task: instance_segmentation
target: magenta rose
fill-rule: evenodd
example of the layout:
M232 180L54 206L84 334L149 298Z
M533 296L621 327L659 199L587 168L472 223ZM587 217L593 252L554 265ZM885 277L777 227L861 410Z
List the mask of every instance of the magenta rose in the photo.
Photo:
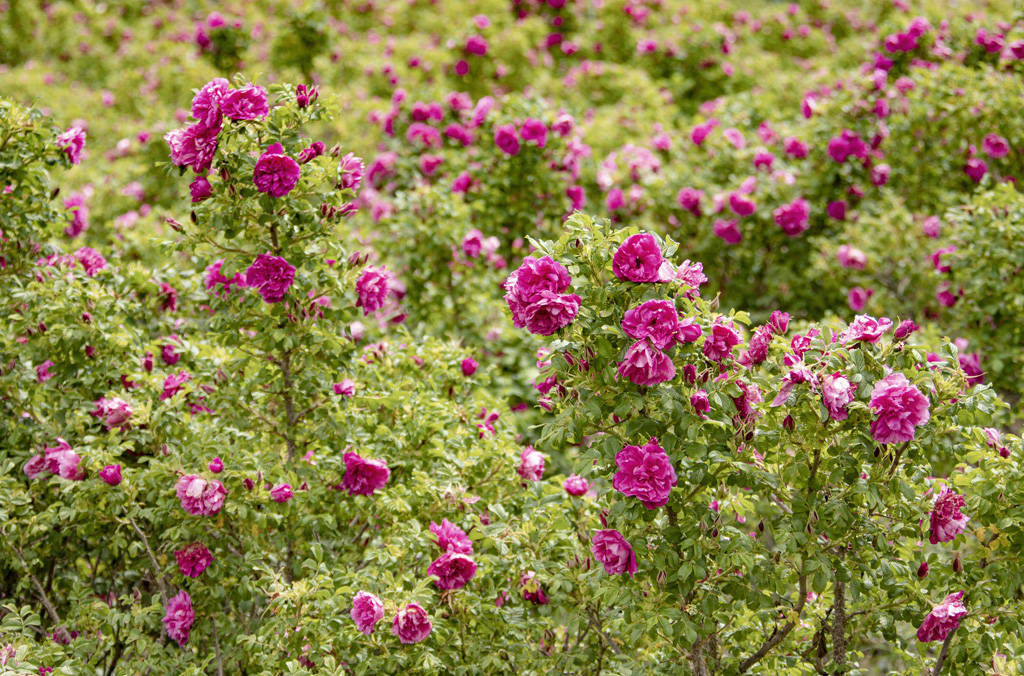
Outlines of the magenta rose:
M293 284L296 268L290 264L283 258L266 253L267 254L259 254L244 274L246 286L254 288L259 292L265 302L270 303L280 302Z
M430 529L431 533L437 537L435 544L443 551L470 555L474 552L472 542L461 528L444 518L440 525L431 521Z
M824 378L821 387L823 403L828 411L831 419L838 421L844 420L848 418L847 406L854 400L856 392L859 386L850 382L846 377L837 372Z
M96 407L91 413L91 415L100 419L107 430L111 430L115 428L124 428L133 411L130 405L123 400L117 397L109 398L102 398L94 402Z
M174 397L182 388L183 384L191 379L191 375L184 371L177 374L173 374L166 377L163 384L163 390L160 396L160 400L165 400Z
M808 229L810 210L808 202L802 198L796 200L792 203L780 206L773 213L774 219L777 225L790 237L796 237Z
M382 603L376 595L365 591L359 591L353 598L351 616L358 630L367 635L372 634L375 624L384 618L384 608Z
M674 379L676 371L672 359L666 354L651 344L648 338L636 342L628 349L622 361L618 363L618 376L627 378L635 384L647 387Z
M186 591L182 590L167 602L166 613L163 620L168 636L177 642L180 647L184 647L189 639L189 633L195 619L190 596Z
M220 126L210 127L200 122L183 129L175 129L164 135L170 149L171 161L177 166L190 166L196 174L204 174L210 167L217 149Z
M521 576L520 583L521 592L524 599L530 601L536 605L545 605L549 603L549 599L546 595L534 571L524 571Z
M517 155L520 150L520 141L515 126L511 124L508 124L495 127L494 138L496 146L505 153L512 156Z
M613 487L625 495L635 497L641 500L645 507L652 509L665 505L668 501L670 492L677 482L677 477L670 460L664 450L658 444L657 439L652 437L645 446L625 446L617 453L615 460L618 470L613 479Z
M592 552L594 556L603 566L607 575L614 575L628 573L632 577L637 569L636 557L633 548L617 530L595 530L592 540Z
M964 594L963 590L949 595L938 605L934 607L922 623L917 632L917 639L922 642L944 641L949 634L959 627L962 619L969 613L962 602Z
M351 496L360 495L372 495L375 491L384 487L387 483L391 473L384 460L365 459L353 452L346 452L343 457L346 467L346 471L343 479L342 486Z
M858 315L854 320L841 335L840 338L844 344L855 341L863 341L871 343L875 343L879 340L881 336L893 326L892 321L884 317L876 319L868 315Z
M709 359L713 361L720 362L728 358L731 354L732 348L741 342L739 334L732 326L724 324L720 322L716 322L711 328L710 334L706 337L703 348L703 354Z
M213 555L203 544L196 542L187 546L183 549L174 552L178 567L182 575L193 578L198 578L209 566L213 561Z
M287 483L276 484L271 490L270 494L273 501L280 503L287 503L293 496L293 491L291 486Z
M526 324L526 310L532 304L541 299L543 293L562 294L567 290L571 282L571 278L566 268L548 256L538 258L526 257L519 268L508 276L503 285L506 291L505 300L512 312L514 325L518 328L524 328Z
M233 120L251 120L265 118L269 112L267 91L262 87L251 85L225 93L220 100L220 107L224 115Z
M358 297L356 305L363 309L365 316L382 308L390 291L390 282L393 277L392 273L384 268L369 266L362 273L356 284L356 289Z
M44 455L48 471L67 480L82 480L85 476L84 470L80 466L81 458L64 439L57 437L57 446L44 448Z
M463 588L476 573L476 564L468 555L450 551L445 553L431 563L427 570L428 574L435 577L435 585L442 590L450 590Z
M649 233L637 233L627 238L618 249L613 257L613 272L620 280L635 282L656 282L661 280L660 271L663 261L662 252L654 236Z
M180 478L176 485L176 493L184 510L192 515L216 515L222 508L227 491L219 480L208 481L196 475L185 475Z
M635 340L649 339L654 346L661 349L670 349L675 343L679 329L679 319L674 302L666 300L649 300L625 312L622 322L622 328L626 335Z
M928 398L912 385L902 373L895 372L876 383L871 394L870 405L877 418L871 422L871 432L874 439L881 443L898 443L914 440L915 428L927 422L930 416Z
M943 487L935 502L933 509L930 515L930 534L929 539L932 544L951 541L964 530L970 518L962 514L960 510L965 504L964 497L955 493L947 487Z
M577 294L556 294L544 290L538 299L526 307L524 314L524 319L527 330L536 335L549 336L573 322L579 310L581 299Z
M531 481L540 481L544 472L545 460L544 456L538 451L531 446L526 446L521 453L521 461L517 471L521 478Z
M99 477L106 483L111 486L118 486L122 481L121 464L113 464L106 466L99 471Z
M295 160L284 153L283 147L279 142L270 146L258 159L254 169L253 181L259 191L275 197L282 197L288 194L296 185L300 176L300 166Z
M571 474L563 483L563 489L570 495L578 497L585 495L590 488L590 484L585 478L575 474Z
M193 99L191 111L194 118L209 128L220 128L222 121L221 103L224 97L230 90L230 86L227 80L223 78L215 78L203 86Z
M419 642L427 638L432 630L432 625L428 614L422 607L414 603L409 603L396 614L393 621L393 634L397 636L402 643L409 644Z
M86 131L79 127L71 127L58 136L56 142L59 148L64 151L70 162L75 165L79 164L81 160L81 156L84 149L86 137Z

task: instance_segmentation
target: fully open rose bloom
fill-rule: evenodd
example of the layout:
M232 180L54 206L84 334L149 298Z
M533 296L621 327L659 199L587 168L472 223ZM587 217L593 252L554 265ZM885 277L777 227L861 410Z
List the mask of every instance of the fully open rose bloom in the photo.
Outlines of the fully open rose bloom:
M222 122L221 103L224 97L230 90L229 82L223 78L215 78L203 86L193 99L191 109L192 114L195 119L209 127L220 127Z
M444 590L460 589L466 585L476 572L476 564L468 555L450 551L442 555L430 564L427 570L428 574L435 577L435 583L438 588Z
M393 621L393 633L399 638L402 643L410 644L422 641L431 633L432 625L428 614L422 607L414 603L409 603L396 614Z
M574 474L572 474L563 481L563 489L569 494L576 497L582 496L586 494L590 487L589 483L584 477Z
M660 270L663 262L662 252L654 236L649 233L637 233L627 238L618 249L613 257L613 273L622 281L643 282L656 282L661 280Z
M838 421L845 420L848 416L847 405L853 401L857 390L859 386L850 382L846 377L837 372L823 379L822 384L822 399L832 419Z
M65 153L71 163L76 165L80 163L82 153L84 149L86 137L86 131L79 127L71 127L58 136L57 140L57 144Z
M855 319L840 336L841 342L846 343L854 341L863 341L871 343L876 343L883 334L893 326L892 321L885 317L876 319L868 315L858 315Z
M369 636L373 631L375 624L384 618L384 608L382 603L376 595L365 591L359 591L353 599L353 606L351 612L351 616L358 630Z
M179 570L182 575L193 578L198 578L207 568L213 561L213 557L211 553L203 544L196 542L185 547L184 549L175 551L175 556Z
M245 276L246 285L256 289L266 303L275 303L281 301L293 283L296 269L283 258L266 253L258 256L246 271Z
M517 471L521 478L531 481L540 481L544 472L545 462L544 456L538 451L531 446L526 446L521 453L521 460L520 465Z
M592 539L592 552L596 559L601 562L607 574L612 575L627 573L632 577L637 569L636 557L633 548L617 530L596 530Z
M896 371L875 384L871 396L870 405L873 413L878 417L871 422L871 432L874 439L881 443L899 443L913 440L915 436L915 428L927 422L930 416L928 399L900 373Z
M650 386L663 382L671 381L676 375L675 365L669 356L651 344L649 339L644 339L636 342L628 349L623 360L618 363L618 376L627 378L633 383L643 386Z
M740 336L738 332L730 326L717 321L711 328L710 334L705 338L705 342L703 348L703 352L706 357L712 361L721 362L730 356L733 347L740 343Z
M119 463L105 466L98 473L100 478L109 485L116 486L122 482L121 466Z
M180 478L176 486L176 493L184 510L193 515L216 515L222 508L227 491L219 480L208 481L196 475L185 475Z
M342 486L351 495L372 495L374 491L383 488L386 484L390 476L390 471L386 464L383 460L365 459L353 452L346 452L343 457L346 467L346 471L343 479Z
M654 346L661 349L668 349L674 346L679 328L679 318L673 301L659 300L649 300L627 311L622 320L622 329L627 335L635 340L649 339Z
M577 294L556 294L549 292L542 292L541 297L535 302L527 306L525 313L525 323L527 330L536 335L549 336L573 322L579 310L581 299Z
M644 447L629 445L624 447L617 453L615 460L618 470L613 479L613 488L628 496L637 497L650 510L667 504L671 490L677 484L677 477L670 460L664 450L659 445L657 439L652 437Z
M189 594L183 590L167 602L166 611L163 621L169 637L177 642L180 647L184 647L189 639L189 633L195 618Z
M94 402L96 407L90 414L98 418L103 422L104 426L108 431L118 427L124 427L132 414L132 408L128 403L118 397L109 398L102 398Z
M393 277L392 273L383 267L379 268L369 266L362 273L356 283L357 299L356 306L363 308L364 316L376 311L383 307L390 291L390 282Z
M932 544L937 544L941 542L950 542L960 533L964 531L969 518L961 513L960 509L964 506L964 497L955 493L947 487L943 487L935 502L930 518L930 535L929 539Z
M461 528L444 518L440 525L431 521L430 529L431 533L437 537L436 543L443 551L470 555L474 552L472 542Z
M284 153L283 146L279 143L274 143L259 157L254 170L253 181L259 191L275 197L282 197L288 194L298 182L300 174L300 166L296 161Z
M565 294L572 280L566 268L548 256L539 258L529 257L524 259L522 265L507 278L504 284L506 301L512 313L514 325L518 328L525 328L537 335L550 335L571 323L579 311L580 299L576 294Z
M250 85L245 87L225 93L220 100L220 106L223 114L233 120L252 120L266 117L269 111L267 92L263 87Z
M962 601L964 594L963 590L949 595L938 605L934 607L922 623L917 632L917 639L922 642L944 641L950 632L958 628L962 620L968 613Z

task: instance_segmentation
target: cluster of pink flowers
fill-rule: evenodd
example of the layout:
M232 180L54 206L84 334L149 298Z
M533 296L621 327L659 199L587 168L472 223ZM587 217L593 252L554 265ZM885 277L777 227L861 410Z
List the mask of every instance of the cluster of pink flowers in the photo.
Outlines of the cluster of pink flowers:
M64 151L68 159L71 163L76 165L80 163L84 149L86 138L86 132L83 128L75 126L68 129L58 136L56 142L59 148Z
M507 124L496 126L494 130L495 145L506 154L514 156L520 152L521 142L534 142L538 148L544 148L547 142L548 128L541 120L531 118L524 121L518 128L513 124Z
M196 122L189 127L172 130L166 134L165 139L169 145L172 163L178 166L190 166L196 174L203 175L209 170L218 145L219 136L223 123L223 117L239 121L261 119L268 114L269 110L266 90L261 87L250 85L233 91L228 81L222 78L216 78L204 86L193 98L191 113Z
M195 475L183 475L176 484L176 493L184 510L192 515L202 515L206 516L218 514L223 505L227 492L222 483L217 480L207 480Z
M435 578L435 585L442 590L462 589L474 576L477 568L471 556L473 552L472 542L461 528L443 518L441 525L431 522L430 531L438 538L435 542L443 551L442 555L433 561L428 568L427 573Z
M524 328L537 335L549 336L573 322L578 312L581 300L578 295L565 293L571 283L571 278L566 268L548 256L538 258L529 257L524 259L522 265L508 277L504 284L506 301L512 313L514 326Z
M23 468L24 473L31 479L41 478L48 474L57 475L64 479L78 481L85 478L84 469L80 467L81 458L64 439L57 437L57 446L44 448L44 454L36 454L27 462Z

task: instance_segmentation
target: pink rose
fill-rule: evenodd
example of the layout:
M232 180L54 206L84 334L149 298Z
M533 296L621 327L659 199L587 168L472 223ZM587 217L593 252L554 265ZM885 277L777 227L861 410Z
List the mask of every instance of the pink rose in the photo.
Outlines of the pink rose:
M384 487L387 483L391 473L384 460L365 459L353 452L346 452L343 457L346 467L346 471L343 479L342 486L351 496L360 495L372 495L375 491Z
M233 120L251 120L265 118L269 112L267 92L263 87L251 85L225 93L219 102L223 114Z
M626 335L635 340L649 339L654 346L661 349L669 349L674 345L680 327L678 314L674 302L666 300L649 300L625 312L622 322L622 328Z
M393 634L399 637L400 641L407 644L419 642L427 638L432 630L432 625L428 614L422 607L414 603L409 603L396 614L393 621Z
M663 382L671 381L675 376L675 365L669 356L651 344L650 339L644 339L636 342L628 349L622 361L618 363L618 376L627 378L633 383L643 386L650 386Z
M543 455L531 446L526 446L521 453L521 462L517 472L523 479L536 482L541 480L544 471L545 459Z
M783 205L777 208L773 213L774 219L777 225L790 237L796 237L808 229L810 210L808 202L801 198L789 204Z
M546 336L551 335L573 322L579 310L581 300L579 296L574 294L556 294L544 291L538 299L526 307L523 316L527 330L536 335Z
M99 477L106 483L111 486L118 486L122 481L121 466L119 463L106 466L99 471Z
M208 481L196 475L185 475L180 478L176 485L176 493L184 510L193 515L216 515L222 507L227 492L223 485L217 480Z
M271 489L270 494L273 501L280 503L287 503L293 496L293 491L289 483L282 483L276 485Z
M644 447L630 445L624 447L617 453L615 460L618 470L613 479L613 487L625 495L639 498L647 509L653 509L665 505L668 501L670 492L677 482L677 477L670 460L664 450L658 444L658 440L652 437Z
M167 631L168 636L177 642L180 647L184 647L189 639L189 633L195 619L190 596L183 590L167 602L166 612L163 622Z
M628 573L632 577L637 569L636 557L633 548L617 530L595 530L592 539L592 552L594 556L603 566L607 575L614 575Z
M282 197L288 194L298 182L301 172L299 164L293 159L284 153L283 146L279 143L274 143L259 158L254 169L253 181L259 191L275 197Z
M847 378L839 373L833 373L822 380L822 399L831 419L838 421L844 420L848 418L847 405L853 401L857 390L859 386L850 382Z
M563 489L570 495L577 497L585 495L590 488L589 482L584 478L575 474L571 474L563 483Z
M365 591L359 591L353 598L351 616L358 630L369 636L373 631L375 624L384 618L384 608L382 603L376 595Z
M969 518L961 513L960 509L964 506L964 497L955 493L947 487L943 487L935 502L930 517L930 544L937 544L941 542L951 542L960 533L964 531Z
M898 443L914 440L915 428L927 422L930 416L928 398L912 385L902 373L896 372L875 383L871 396L870 403L872 411L877 417L871 424L871 432L874 439L881 443Z
M442 590L462 589L476 573L476 564L469 556L456 552L448 551L432 562L428 568L428 574L435 577L435 585Z
M730 357L732 348L741 342L738 332L731 326L717 321L712 325L710 333L705 339L703 347L703 354L709 359L716 362L721 362Z
M511 124L507 124L495 127L494 137L495 143L499 149L510 156L514 156L518 154L520 150L520 141L515 127Z
M193 99L191 111L194 118L209 128L220 128L222 123L221 103L224 97L230 90L229 82L223 78L215 78L203 86Z
M95 417L99 418L103 423L107 430L111 430L115 428L123 428L127 426L127 422L133 412L131 406L123 400L116 397L108 399L104 398L94 401L96 408L90 413Z
M189 545L182 549L174 552L178 567L182 575L193 578L198 578L208 567L213 561L213 557L211 553L203 544L197 542Z
M293 283L296 269L283 258L266 253L258 255L245 273L245 280L246 286L256 289L266 303L274 303L282 301Z
M950 633L959 627L962 619L969 613L962 602L964 591L959 591L946 597L939 605L934 607L922 623L917 632L917 639L922 642L944 641Z
M663 260L662 252L654 236L649 233L637 233L627 238L618 249L613 257L613 273L622 281L643 282L656 282L661 280L660 271Z
M383 267L377 268L369 265L363 272L355 284L358 297L356 305L362 308L365 316L382 308L391 290L392 273Z
M440 525L431 521L430 529L431 533L437 537L435 544L443 551L470 555L474 552L472 542L461 528L444 518Z
M80 163L85 144L86 136L86 131L79 127L71 127L58 136L56 142L58 147L63 150L71 163L75 165Z
M871 343L876 343L882 335L892 327L892 321L884 317L876 319L868 315L858 315L845 331L840 334L840 339L843 344L855 341L863 341Z

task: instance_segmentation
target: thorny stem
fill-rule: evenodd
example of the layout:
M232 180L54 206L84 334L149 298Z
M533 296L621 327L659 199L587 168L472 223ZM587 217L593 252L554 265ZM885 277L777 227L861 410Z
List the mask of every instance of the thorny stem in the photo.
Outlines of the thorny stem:
M931 672L931 676L939 676L945 661L948 655L949 647L955 631L955 630L949 633L944 641L935 666Z
M35 588L43 605L51 619L57 627L57 631L60 632L63 641L70 642L70 636L66 628L62 627L60 619L55 607L47 595L43 587L38 580L33 574L25 559L21 550L12 543L11 546L17 557L24 567L27 575Z
M787 621L781 629L776 629L755 653L739 664L738 673L744 673L764 657L767 653L784 640L789 633L793 630L806 602L807 592L807 578L805 574L800 574L799 579L798 599L794 611L797 617L793 620Z

